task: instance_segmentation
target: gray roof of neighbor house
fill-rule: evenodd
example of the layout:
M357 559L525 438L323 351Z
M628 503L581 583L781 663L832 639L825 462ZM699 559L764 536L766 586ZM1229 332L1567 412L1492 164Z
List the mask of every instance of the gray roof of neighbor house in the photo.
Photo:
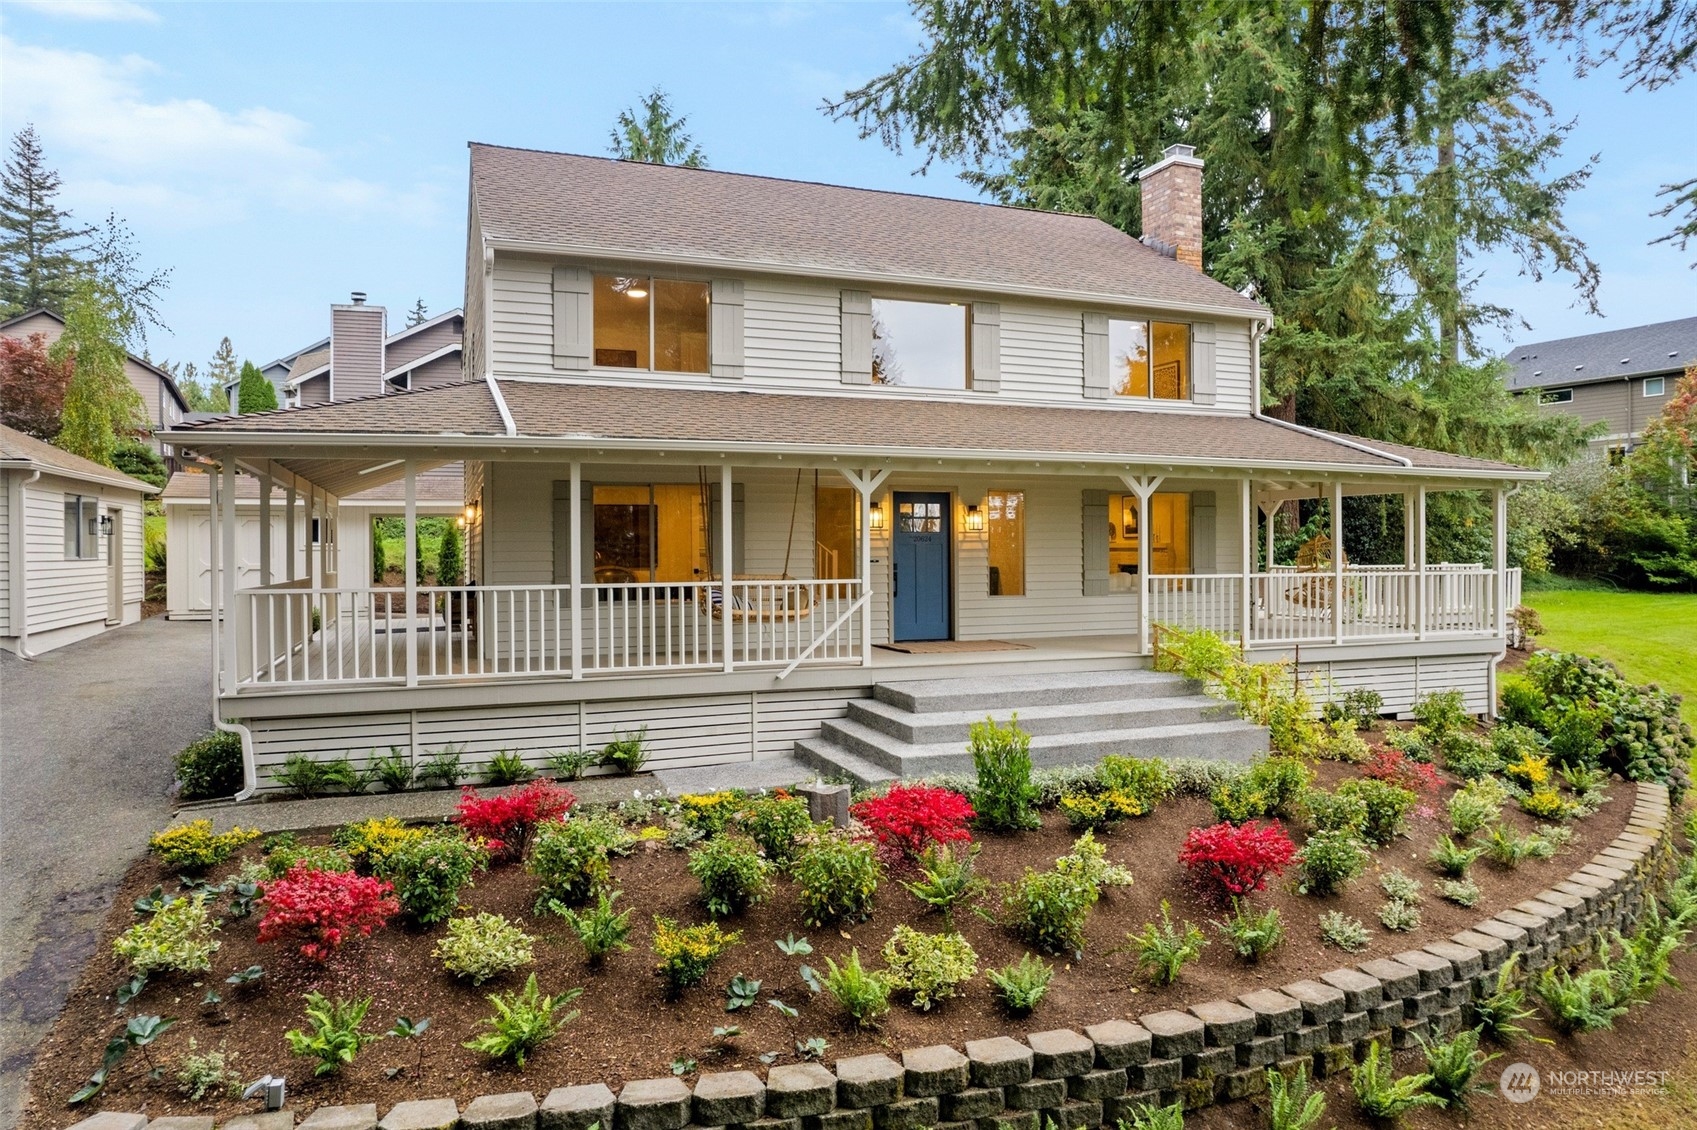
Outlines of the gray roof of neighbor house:
M158 377L165 385L180 408L186 411L188 407L187 399L170 373L155 363L127 352L129 360ZM0 322L0 334L17 324L38 316L46 316L64 325L64 317L48 309L38 307Z
M1697 358L1697 316L1689 318L1517 346L1506 355L1511 367L1506 383L1514 390L1568 386L1651 375L1677 373Z
M4 425L0 425L0 466L33 469L85 481L147 493L155 493L158 489L150 484L126 475L112 468L66 451Z
M430 503L464 502L463 466L456 462L420 472L416 480L415 497L421 504ZM172 475L161 495L163 502L206 502L210 496L210 473L184 470ZM344 496L341 502L404 502L404 483L398 480L384 483L358 493ZM258 500L259 480L246 473L237 476L236 498L240 501ZM285 487L275 486L272 493L274 502L285 499Z
M1003 293L1066 297L1088 302L1213 311L1249 318L1269 317L1265 307L1093 217L925 196L472 143L471 184L483 237L518 249L759 270L781 273Z
M487 381L213 420L172 430L167 436L191 448L216 442L223 435L324 443L338 437L416 439L427 446L485 448L529 439L583 446L602 442L688 450L807 451L821 453L983 456L1017 459L1079 458L1171 461L1190 465L1331 466L1393 474L1415 470L1535 477L1539 474L1513 465L1339 436L1245 415L1203 415L1104 407L1069 407L931 400L875 394L819 395L500 380L500 404ZM514 431L508 433L501 403L512 416Z

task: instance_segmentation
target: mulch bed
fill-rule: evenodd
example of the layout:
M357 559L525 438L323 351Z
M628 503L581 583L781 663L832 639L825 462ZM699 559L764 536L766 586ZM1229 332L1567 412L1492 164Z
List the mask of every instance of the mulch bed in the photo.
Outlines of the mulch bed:
M680 852L649 844L612 864L623 907L634 908L632 949L590 973L564 922L530 916L536 881L517 866L490 872L464 895L466 908L507 914L539 937L535 970L545 992L583 986L580 1017L518 1072L461 1047L490 1012L484 994L522 985L522 973L475 989L445 972L429 952L442 931L393 926L315 966L279 946L256 944L257 917L226 921L212 974L204 983L161 974L127 1010L116 1008L114 991L128 976L108 942L135 919L130 904L157 884L175 885L175 876L148 857L131 867L107 922L103 942L35 1061L24 1127L65 1124L64 1101L94 1069L124 1014L155 1013L182 1019L152 1050L168 1077L150 1082L140 1057L132 1052L92 1108L227 1117L253 1108L238 1101L188 1103L170 1077L193 1036L202 1052L222 1048L246 1080L268 1073L287 1074L295 1110L346 1102L392 1102L450 1094L463 1103L478 1094L601 1081L615 1088L629 1079L667 1075L675 1058L698 1059L701 1070L762 1069L761 1052L782 1052L777 1062L793 1062L796 1040L822 1035L831 1045L825 1058L1083 1025L1284 983L1447 936L1564 878L1620 832L1630 811L1632 785L1615 781L1612 802L1574 825L1575 839L1557 858L1506 870L1481 860L1473 869L1484 898L1472 911L1438 900L1425 855L1446 826L1442 796L1412 820L1412 835L1377 853L1373 869L1334 899L1299 898L1284 884L1256 897L1256 904L1281 908L1287 939L1256 968L1238 961L1185 887L1176 852L1189 828L1214 822L1207 801L1181 797L1103 837L1110 859L1133 870L1135 886L1108 891L1091 916L1084 960L1058 963L1048 996L1033 1016L1012 1022L999 1013L981 971L1016 961L1025 949L1007 932L969 912L957 912L956 923L979 953L981 973L962 995L925 1014L897 1006L876 1033L858 1033L841 1022L829 998L812 998L796 970L803 959L818 968L858 946L863 959L874 958L898 922L935 932L941 922L891 880L880 889L873 919L842 929L805 929L793 886L780 879L771 898L728 926L744 931L744 942L719 961L704 985L666 1003L648 947L652 915L704 920ZM288 1055L282 1033L303 1023L301 995L315 988L331 996L375 998L365 1029L380 1032L402 1015L433 1020L419 1047L397 1039L378 1042L338 1075L313 1081L310 1062ZM1161 900L1170 900L1175 918L1204 923L1211 944L1175 985L1157 990L1136 974L1123 945L1127 932L1158 916ZM1027 866L1043 869L1069 848L1074 833L1052 812L1039 832L984 839L978 874L995 881L1015 878ZM1377 874L1398 866L1427 885L1421 930L1396 935L1379 928ZM1314 922L1332 908L1360 918L1373 929L1370 949L1355 956L1321 944ZM725 1014L723 987L737 972L764 981L760 1008ZM267 969L262 983L244 991L223 984L225 974L254 964ZM811 939L815 953L806 959L785 957L772 942L791 933ZM224 994L223 1017L207 1017L200 1001L208 983ZM1357 770L1320 762L1319 782L1329 787ZM734 1022L745 1033L716 1048L711 1030ZM794 1022L763 1003L773 995L801 1009ZM1525 831L1536 823L1510 806L1505 823ZM210 876L215 884L234 868L234 860Z

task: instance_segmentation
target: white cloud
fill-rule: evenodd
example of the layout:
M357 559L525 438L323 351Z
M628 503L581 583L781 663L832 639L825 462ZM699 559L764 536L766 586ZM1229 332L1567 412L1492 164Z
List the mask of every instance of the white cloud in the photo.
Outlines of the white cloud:
M92 22L134 22L157 23L160 18L156 12L131 0L9 0L12 6L64 18Z
M345 174L330 155L310 144L311 126L294 115L260 106L230 111L199 98L149 97L145 85L161 76L158 66L135 54L112 59L89 53L24 44L0 35L0 60L8 77L5 116L10 129L32 121L64 174L68 195L105 207L155 211L183 227L242 218L255 203L297 212L381 212L421 221L435 214L436 193L427 187L404 190Z

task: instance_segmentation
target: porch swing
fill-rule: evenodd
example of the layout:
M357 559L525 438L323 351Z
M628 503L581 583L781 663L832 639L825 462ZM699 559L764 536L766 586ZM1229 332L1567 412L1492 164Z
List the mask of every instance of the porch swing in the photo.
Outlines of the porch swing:
M1303 577L1297 584L1286 591L1287 600L1292 604L1319 610L1330 609L1333 597L1333 541L1328 535L1319 534L1299 546L1295 562L1296 572ZM1347 567L1348 557L1343 555L1342 564Z
M734 621L799 621L811 616L813 609L813 586L792 586L786 583L796 580L789 572L803 473L797 469L783 569L780 573L732 573L732 582L753 582L748 588L731 590L726 609L726 588L720 585L721 574L710 569L703 584L696 588L698 605L715 620L723 620L727 615ZM711 529L711 505L705 469L699 471L701 482L700 496L704 514L703 527ZM719 546L710 537L708 549L710 563Z

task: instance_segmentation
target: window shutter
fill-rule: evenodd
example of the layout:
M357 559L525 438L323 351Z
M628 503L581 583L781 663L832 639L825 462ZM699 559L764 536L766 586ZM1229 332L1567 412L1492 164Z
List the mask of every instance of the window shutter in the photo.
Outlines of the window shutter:
M1216 325L1210 322L1193 323L1191 329L1193 378L1192 385L1192 401L1200 405L1212 405L1216 403Z
M1217 550L1216 497L1214 491L1197 491L1190 494L1191 568L1195 574L1209 574L1217 571Z
M1000 391L1001 377L1001 319L999 302L974 302L970 307L969 353L971 369L970 387L975 390L994 393Z
M593 332L592 317L592 273L586 269L577 267L555 267L553 271L554 368L568 370L586 370L591 364Z
M1084 490L1082 494L1082 551L1083 555L1082 594L1086 596L1104 596L1109 594L1109 553L1108 530L1109 492L1100 490Z
M841 377L844 384L868 385L872 383L872 335L871 296L868 291L842 290L841 295Z
M738 574L745 572L746 540L744 536L745 484L732 483L732 579ZM708 518L709 554L715 573L720 571L718 559L721 545L720 522L720 484L709 485L709 513Z
M713 279L711 285L711 320L710 331L711 373L715 378L740 379L744 376L745 353L744 284L741 279Z
M1083 390L1085 398L1104 399L1109 395L1109 373L1108 318L1104 313L1086 311L1083 315Z

